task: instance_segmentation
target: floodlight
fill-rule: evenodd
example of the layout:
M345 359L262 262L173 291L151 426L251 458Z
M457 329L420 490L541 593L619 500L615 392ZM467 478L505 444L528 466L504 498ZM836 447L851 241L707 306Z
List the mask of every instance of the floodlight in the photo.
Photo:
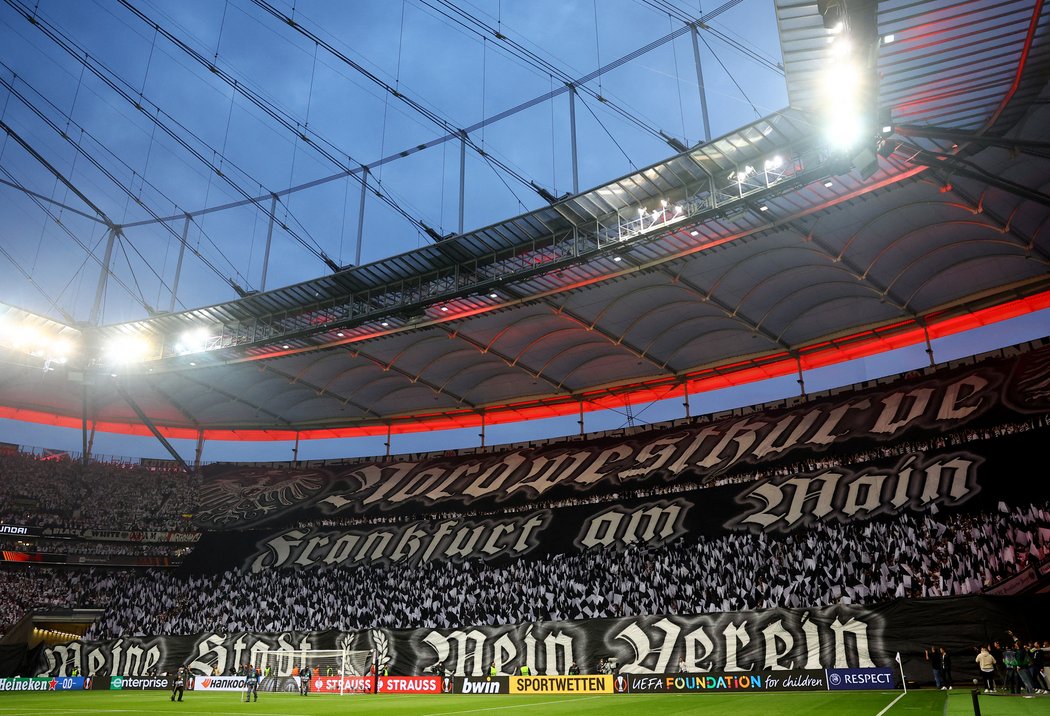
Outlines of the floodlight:
M64 338L57 338L51 342L50 351L51 356L63 363L70 354L73 347L71 342Z
M119 335L109 339L103 349L103 354L108 363L115 364L127 364L139 362L146 359L150 350L150 344L145 337L138 335Z
M198 327L187 331L182 334L175 347L177 353L184 355L190 353L200 352L206 349L208 341L210 337L206 328L202 327Z
M859 67L852 61L835 61L823 72L824 92L828 103L838 103L856 96L861 86L861 73Z
M828 142L834 149L845 150L854 147L861 139L865 132L865 120L859 112L849 107L841 107L829 114L825 128L825 135Z
M843 35L834 39L830 48L832 57L842 58L847 57L851 54L853 47L852 42L847 36Z

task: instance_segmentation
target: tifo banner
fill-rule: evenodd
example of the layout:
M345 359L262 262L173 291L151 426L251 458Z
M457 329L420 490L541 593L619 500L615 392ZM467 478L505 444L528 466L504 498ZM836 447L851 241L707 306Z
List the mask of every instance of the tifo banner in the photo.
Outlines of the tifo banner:
M146 543L167 543L190 544L197 542L200 537L200 533L194 532L109 530L91 529L80 529L53 527L39 528L38 536L99 541Z
M972 653L975 645L1004 638L1009 629L1024 639L1050 634L1050 597L973 597L895 601L869 608L845 605L807 609L780 609L687 616L654 616L439 629L302 632L268 634L216 633L167 637L133 637L104 642L73 642L43 649L38 674L63 677L76 667L84 674L142 676L152 673L172 673L183 664L198 674L234 668L245 662L283 665L290 669L297 655L312 650L366 650L375 653L380 670L388 669L394 676L441 675L470 679L450 679L446 687L468 693L510 692L510 682L486 679L492 664L501 675L513 674L525 663L534 676L562 676L574 662L584 675L597 673L599 660L618 663L618 675L660 677L679 667L688 675L763 675L786 681L799 678L799 672L833 670L845 684L872 672L850 670L895 667L894 654L900 651L908 678L929 679L929 667L923 660L923 649L936 643L954 653L956 678L976 676ZM197 688L243 688L243 677L197 677ZM291 675L277 671L275 678Z
M573 675L571 676L509 676L509 694L613 694L613 677L609 675Z
M187 567L194 572L216 572L241 568L254 574L272 571L403 564L462 563L480 560L496 564L536 559L547 554L579 554L600 550L611 553L628 548L659 548L687 538L695 540L748 532L776 537L817 527L893 519L903 515L944 518L953 513L1002 512L1002 505L1021 508L1042 502L1050 493L1050 487L1024 480L996 479L1015 472L1017 454L1040 454L1050 436L1050 426L1026 426L986 435L957 434L954 445L944 435L901 443L886 443L824 466L818 463L766 478L619 499L614 501L536 509L504 510L493 516L449 517L398 522L364 523L350 527L298 527L275 531L248 530L204 534Z
M253 466L214 466L209 469L197 518L214 529L260 524L292 524L307 519L356 517L362 514L384 515L403 507L415 512L445 512L467 506L473 510L525 506L539 498L556 500L615 493L640 487L687 481L704 482L715 478L768 470L820 454L848 454L896 441L936 438L961 429L1016 422L1050 411L1050 396L1044 388L1050 378L1050 348L1045 347L1015 355L914 372L907 377L873 381L812 400L793 400L692 419L673 426L649 427L585 441L567 441L482 454L411 460L370 461L336 467L276 468ZM928 463L920 455L915 461L928 471L949 469L949 465ZM912 501L916 496L906 490L898 496ZM850 476L841 477L842 485L852 482Z

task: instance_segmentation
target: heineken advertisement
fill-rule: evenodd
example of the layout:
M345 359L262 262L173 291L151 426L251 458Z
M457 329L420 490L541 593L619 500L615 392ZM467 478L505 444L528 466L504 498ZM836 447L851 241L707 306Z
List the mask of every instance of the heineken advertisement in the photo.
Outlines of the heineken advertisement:
M50 676L25 678L21 677L7 678L0 678L0 692L6 691L25 692L38 692L83 690L90 687L90 680L83 677L61 676Z

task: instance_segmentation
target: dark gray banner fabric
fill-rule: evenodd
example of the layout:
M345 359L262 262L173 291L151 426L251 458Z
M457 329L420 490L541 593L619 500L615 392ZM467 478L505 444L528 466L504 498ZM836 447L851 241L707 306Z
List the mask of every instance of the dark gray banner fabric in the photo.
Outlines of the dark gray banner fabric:
M629 548L655 549L687 539L714 538L735 533L765 533L774 540L819 527L895 519L902 515L948 515L955 512L992 512L1044 502L1050 487L1023 479L1000 479L1016 472L1016 454L1038 454L1050 437L1050 427L1027 427L1023 430L953 445L941 439L886 446L853 462L778 475L764 479L677 491L594 503L534 509L523 507L473 515L377 521L366 517L351 525L219 531L202 535L198 548L183 563L189 571L208 574L238 568L255 574L267 571L482 561L493 564L544 559L554 554L578 554L605 550L613 561L617 552Z
M36 673L63 677L75 667L87 675L143 676L153 673L172 673L180 666L188 666L196 673L224 672L246 662L283 665L290 670L304 650L349 649L371 651L381 667L396 675L483 676L493 663L501 674L515 673L524 662L535 675L566 674L574 662L582 673L596 673L602 658L615 665L617 673L628 675L659 675L684 669L687 674L731 674L787 672L896 666L895 655L900 652L908 679L928 680L930 672L922 660L923 649L934 644L947 648L955 657L956 677L968 677L975 667L973 659L977 645L1005 639L1009 630L1026 639L1050 633L1050 599L1043 597L970 597L929 600L900 600L869 608L842 605L816 609L781 609L688 616L662 616L437 629L257 634L204 633L191 636L133 637L105 642L74 642L44 649Z
M335 466L283 467L211 465L201 496L200 523L216 530L261 525L289 525L305 519L345 520L363 515L418 514L467 509L476 511L527 505L538 500L564 500L684 482L701 482L768 470L825 455L877 452L883 445L904 440L929 440L958 430L1007 423L1050 412L1050 347L1008 357L913 373L900 379L872 381L810 401L794 400L712 416L703 416L671 426L642 428L596 438L490 452L415 459L397 458L359 462ZM915 469L952 470L949 464L927 464L917 455Z

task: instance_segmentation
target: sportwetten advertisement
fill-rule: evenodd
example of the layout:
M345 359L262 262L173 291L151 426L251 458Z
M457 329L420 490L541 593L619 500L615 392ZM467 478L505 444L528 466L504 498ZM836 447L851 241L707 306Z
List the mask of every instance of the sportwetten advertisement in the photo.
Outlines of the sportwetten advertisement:
M509 693L514 694L613 694L613 677L609 675L574 675L572 676L509 676Z

